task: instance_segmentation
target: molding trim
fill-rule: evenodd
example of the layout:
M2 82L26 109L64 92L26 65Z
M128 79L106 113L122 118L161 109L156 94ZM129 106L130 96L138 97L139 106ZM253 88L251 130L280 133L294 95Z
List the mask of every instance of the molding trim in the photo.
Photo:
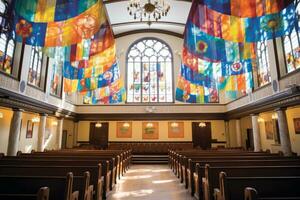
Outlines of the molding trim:
M248 104L246 105L233 110L226 113L226 118L229 119L234 119L239 118L253 114L262 113L260 112L274 111L279 108L288 107L290 107L300 105L300 86L294 86L296 87L289 88L283 91L264 98Z
M132 121L136 121L147 120L145 121L154 120L222 120L226 117L224 113L170 113L135 113L133 114L77 114L77 119L80 121L125 121L127 120Z
M103 1L104 4L108 4L122 2L127 1L129 0L107 0ZM174 0L177 1L190 2L191 4L192 0Z
M147 24L147 21L128 21L130 22L126 22L111 24L112 28L116 27L125 26L132 25L143 24ZM160 24L165 25L165 24L177 26L184 27L187 25L185 23L181 23L169 21L151 21L152 24L150 25L156 24Z
M28 112L33 112L43 114L47 114L53 116L55 116L56 111L57 112L63 115L75 116L75 113L73 113L67 110L63 109L62 110L55 106L35 99L28 97L24 95L20 94L1 88L0 89L0 106L11 108L18 108L24 110Z
M115 35L115 38L118 38L134 34L145 33L156 33L169 35L180 38L181 39L183 39L183 34L178 33L170 31L158 29L141 29L137 30L133 30L125 32L120 33Z
M300 86L294 86L283 91L264 98L227 112L213 113L134 113L130 114L122 113L117 113L111 114L103 113L91 114L93 113L77 114L64 109L61 109L55 106L8 90L0 88L0 106L14 109L17 108L30 112L47 114L51 116L55 116L56 111L62 115L69 115L71 120L80 121L123 121L128 120L132 121L145 120L194 120L222 120L239 119L239 118L263 112L274 111L279 108L291 107L300 105ZM122 104L121 106L130 106L130 104ZM185 106L180 104L173 105L176 106ZM165 105L154 105L157 106L168 106L167 104ZM210 106L215 106L220 104L214 104ZM145 106L144 104L139 106Z

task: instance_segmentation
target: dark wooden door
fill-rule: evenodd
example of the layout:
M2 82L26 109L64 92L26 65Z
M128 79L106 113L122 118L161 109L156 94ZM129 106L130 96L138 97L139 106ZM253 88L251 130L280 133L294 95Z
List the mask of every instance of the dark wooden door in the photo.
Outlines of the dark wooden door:
M192 132L193 146L195 147L199 147L202 149L207 149L211 148L212 133L211 132L211 123L209 122L205 122L205 125L207 126L201 127L199 126L199 122L192 122Z
M246 144L246 148L249 150L254 150L254 146L253 135L253 129L247 129L247 135Z
M67 130L63 130L62 135L62 142L61 146L62 144L62 149L65 149L67 146L67 142L68 134Z
M102 149L106 149L108 146L108 136L109 124L107 123L101 123L102 126L100 127L95 127L96 123L95 122L91 122L90 125L90 132L89 137L90 135L89 143L98 147Z

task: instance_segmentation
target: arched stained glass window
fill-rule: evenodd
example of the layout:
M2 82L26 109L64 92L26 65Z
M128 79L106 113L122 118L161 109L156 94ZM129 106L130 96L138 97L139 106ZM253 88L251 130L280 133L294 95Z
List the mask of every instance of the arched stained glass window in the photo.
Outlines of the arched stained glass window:
M173 58L172 53L170 48L167 44L160 40L153 38L144 38L132 44L129 48L127 56L127 102L134 103L168 102L173 102Z
M41 87L41 83L42 67L43 55L41 47L33 46L32 45L31 52L30 63L29 67L28 78L28 83L37 87Z
M256 46L257 58L257 67L258 83L258 87L260 87L267 84L271 82L270 68L269 63L268 50L267 45L267 41L260 41L262 42L258 42Z
M0 0L0 70L6 73L7 74L12 74L13 70L12 68L13 66L13 59L15 47L15 42L14 40L15 36L13 31L11 31L9 7L8 1L4 0Z
M295 30L291 32L291 34L284 37L283 38L283 43L285 56L286 64L286 69L287 73L289 73L299 68L300 68L300 33ZM297 7L297 12L298 20L299 22L300 8L300 0L295 0L294 4L295 3Z

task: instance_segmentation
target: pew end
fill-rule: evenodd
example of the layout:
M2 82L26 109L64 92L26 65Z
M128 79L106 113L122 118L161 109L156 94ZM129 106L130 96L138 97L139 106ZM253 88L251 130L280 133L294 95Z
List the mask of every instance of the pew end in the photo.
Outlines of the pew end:
M221 191L217 188L215 188L214 191L214 200L224 200L222 198Z
M244 191L244 200L256 200L258 199L258 195L256 189L251 187L246 187Z
M43 187L39 189L37 196L37 200L48 200L49 198L49 192L50 192L48 187Z
M73 193L71 194L69 199L72 200L79 200L79 191L73 191L75 192L71 192Z

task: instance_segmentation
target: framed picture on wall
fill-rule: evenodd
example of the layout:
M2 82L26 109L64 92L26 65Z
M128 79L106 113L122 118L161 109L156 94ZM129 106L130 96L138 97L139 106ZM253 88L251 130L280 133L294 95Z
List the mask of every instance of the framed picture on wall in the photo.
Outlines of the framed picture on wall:
M295 134L300 134L300 118L295 118L294 121Z
M132 122L117 122L117 138L132 138Z
M184 122L168 122L168 138L184 138Z
M273 122L271 121L265 121L265 127L266 139L269 140L273 140L274 138L274 133Z
M142 139L159 139L159 126L158 122L143 122L142 126L143 130L142 135Z
M32 138L33 134L34 122L33 124L31 120L28 120L27 123L26 138Z

